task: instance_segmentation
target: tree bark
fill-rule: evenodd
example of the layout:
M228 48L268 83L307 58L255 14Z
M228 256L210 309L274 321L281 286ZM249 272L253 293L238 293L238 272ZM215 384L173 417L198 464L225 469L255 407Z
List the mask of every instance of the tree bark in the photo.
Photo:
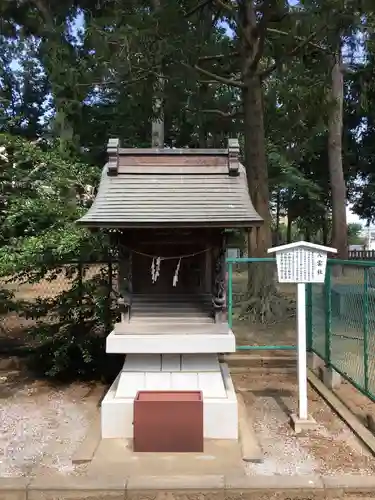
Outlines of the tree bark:
M164 79L162 73L162 67L161 54L158 46L157 48L156 58L158 61L158 70L159 76L156 80L153 91L153 101L152 106L153 116L151 128L151 143L152 148L164 148L164 104L163 100L164 92ZM160 0L152 0L153 11L156 13L160 10Z
M338 250L338 257L342 259L348 259L348 253L347 225L346 214L346 188L343 169L342 154L343 105L344 84L342 71L340 50L338 50L332 61L331 80L331 100L329 112L328 131L328 156L332 203L332 246Z
M279 245L281 240L280 229L280 207L281 203L280 198L280 192L278 191L276 198L276 236L277 238L276 245Z
M264 221L264 222L257 232L256 246L253 249L253 256L260 257L265 257L267 254L267 250L271 245L271 222L269 206L270 201L269 196L268 171L266 159L262 88L260 79L257 75L246 81L246 87L243 91L244 125L244 156L249 190L254 206Z
M324 217L322 224L322 240L323 245L327 246L328 244L328 236L329 232L328 227L327 214L325 214Z
M287 200L287 221L286 242L291 244L292 240L292 225L293 223L291 205L291 191L292 190L288 189Z

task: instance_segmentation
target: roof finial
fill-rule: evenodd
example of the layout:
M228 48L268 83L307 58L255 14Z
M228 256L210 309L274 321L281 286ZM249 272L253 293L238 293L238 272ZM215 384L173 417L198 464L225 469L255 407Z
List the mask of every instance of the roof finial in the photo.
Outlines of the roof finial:
M238 176L239 174L239 159L240 149L239 142L237 138L230 138L232 139L228 139L228 163L229 175L234 176Z
M119 156L119 139L117 138L110 138L108 141L107 148L107 152L109 157L108 166L108 175L111 176L115 176L118 174Z

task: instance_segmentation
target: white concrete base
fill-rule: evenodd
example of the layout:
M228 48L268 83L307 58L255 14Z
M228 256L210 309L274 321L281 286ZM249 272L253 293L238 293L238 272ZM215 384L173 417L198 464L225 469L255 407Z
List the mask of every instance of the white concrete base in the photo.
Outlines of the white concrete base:
M299 419L299 418L296 414L292 414L290 418L290 422L293 429L296 434L300 434L305 432L311 430L315 429L317 426L317 422L310 416L309 415L307 419Z
M323 381L324 385L325 385L331 390L339 388L342 382L342 378L340 374L337 372L331 367L325 367L322 369Z
M315 353L310 352L307 356L307 364L310 370L314 370L312 371L318 370L325 364L323 359L320 357Z
M202 390L203 394L204 416L204 439L238 439L238 414L237 399L227 365L216 361L213 357L208 364L212 364L213 371L207 369L208 357L195 360L195 367L193 358L184 360L187 367L183 367L184 359L180 365L181 369L173 371L157 371L154 363L154 371L127 371L132 365L137 364L129 356L122 370L112 385L102 402L101 409L101 430L102 438L133 438L133 410L134 398L138 390ZM205 365L207 370L190 371L188 370L200 366ZM172 359L166 360L164 364L173 363Z
M203 333L194 335L180 334L167 334L163 335L155 334L120 334L113 331L107 336L106 343L106 353L118 353L122 354L126 353L133 354L143 353L147 354L162 353L169 353L173 354L177 352L182 354L189 353L210 353L215 354L219 352L223 353L236 352L236 339L231 329L227 333L217 334L207 334Z

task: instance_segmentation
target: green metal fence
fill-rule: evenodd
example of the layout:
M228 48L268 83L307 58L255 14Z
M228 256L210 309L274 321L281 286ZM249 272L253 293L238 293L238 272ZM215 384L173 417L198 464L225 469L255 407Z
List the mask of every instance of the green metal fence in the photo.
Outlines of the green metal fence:
M323 359L326 365L333 368L363 393L375 401L375 262L363 261L345 261L334 259L328 260L325 284L307 284L307 344L309 349Z
M275 325L270 324L267 331L259 329L259 335L257 332L258 326L253 321L239 320L239 315L244 305L248 300L248 275L249 268L256 266L261 268L274 282L275 286L282 290L285 285L278 285L276 273L276 258L227 258L227 312L229 325L233 330L236 336L238 351L283 351L296 350L296 343L295 332L289 332L285 334L280 325L275 330ZM239 342L239 337L248 328L249 330L248 335L245 335L249 342ZM296 285L291 285L295 295ZM263 324L263 327L268 326Z
M327 366L331 366L359 390L375 402L375 261L365 261L328 259L325 282L321 284L306 284L306 312L307 348L322 358ZM276 261L272 258L236 258L227 260L228 270L227 302L229 323L236 335L239 322L236 322L236 312L241 302L241 294L245 295L248 284L248 268L253 265L273 267L275 285L281 294L292 292L296 285L277 284L276 271ZM259 336L254 342L242 345L238 343L237 350L292 350L296 348L291 338L297 338L295 328L292 324L292 337L281 333L272 327L269 335ZM282 341L288 338L289 342Z

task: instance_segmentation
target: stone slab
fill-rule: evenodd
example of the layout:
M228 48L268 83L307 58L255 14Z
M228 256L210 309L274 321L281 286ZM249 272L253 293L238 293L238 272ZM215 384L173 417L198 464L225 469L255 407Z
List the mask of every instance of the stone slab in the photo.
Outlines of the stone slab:
M84 440L78 447L72 457L72 463L77 465L87 463L91 461L100 442L101 438L101 426L100 415L99 410L91 424Z
M327 498L332 499L342 499L346 497L359 498L375 498L375 476L366 476L359 474L345 474L347 475L325 476L321 477L327 493Z
M259 463L263 462L264 458L263 452L257 439L253 428L253 424L248 411L244 400L242 394L237 392L239 429L239 438L243 462Z
M349 427L365 445L371 453L375 456L375 437L370 430L365 427L360 421L343 403L334 393L327 388L311 370L308 370L307 374L309 382L313 387L328 404Z
M315 476L245 476L244 474L208 475L137 475L126 477L122 474L116 476L102 469L100 474L83 477L58 475L47 477L43 476L32 479L24 478L0 478L0 500L7 500L74 500L110 500L167 499L195 500L199 498L218 500L310 500L375 498L375 477L359 475Z
M374 434L375 434L375 416L371 414L366 414L366 421L368 429Z
M284 500L325 500L326 494L323 483L318 476L254 476L248 477L241 476L237 477L226 477L225 490L225 500L267 500L271 499Z
M30 481L29 479L24 477L12 478L0 478L0 500L27 500L27 487Z
M136 490L187 490L191 489L196 490L216 490L224 489L225 483L225 476L213 474L214 475L187 475L175 476L171 475L161 476L129 476L127 483L127 491Z
M128 500L149 499L151 494L153 500L171 499L182 500L203 498L207 500L224 500L225 496L224 491L224 476L218 475L207 476L201 475L192 475L188 476L150 476L130 477L127 485L126 498Z
M109 473L103 472L95 477L81 477L73 476L67 477L61 476L57 477L38 477L31 481L27 490L27 500L121 500L125 500L126 496L127 477L114 477L107 474Z
M190 453L186 454L176 453L137 453L133 452L132 440L124 440L108 439L102 441L92 462L88 467L88 472L93 475L100 474L103 469L109 470L113 473L120 474L126 473L129 477L146 476L151 475L161 477L168 476L188 477L196 475L223 475L227 473L242 473L244 469L241 457L241 451L237 441L205 440L203 453Z

